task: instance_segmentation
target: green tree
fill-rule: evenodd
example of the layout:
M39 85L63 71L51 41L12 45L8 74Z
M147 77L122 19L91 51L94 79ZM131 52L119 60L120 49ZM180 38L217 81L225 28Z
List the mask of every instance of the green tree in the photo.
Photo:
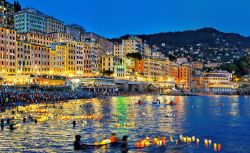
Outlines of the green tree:
M104 72L103 70L103 75L110 76L114 74L114 71L109 70L105 70Z
M132 58L140 60L142 60L142 55L140 53L136 52L137 53L129 53L126 55L128 58Z

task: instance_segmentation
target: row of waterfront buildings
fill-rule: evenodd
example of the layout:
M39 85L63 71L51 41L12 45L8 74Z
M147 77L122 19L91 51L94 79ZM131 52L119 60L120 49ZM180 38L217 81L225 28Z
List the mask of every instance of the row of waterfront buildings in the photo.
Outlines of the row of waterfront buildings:
M38 83L41 85L60 85L64 84L64 80L69 79L94 78L105 76L111 77L117 80L125 80L145 82L147 84L151 84L163 91L162 89L172 90L178 88L185 91L218 92L232 92L237 86L232 81L232 74L222 71L215 71L207 73L201 72L197 74L193 70L202 69L203 64L199 62L193 63L188 63L187 59L178 57L177 61L171 61L158 50L148 45L141 39L135 36L131 36L122 40L122 42L112 42L96 34L90 32L86 32L83 27L75 25L64 26L64 22L49 16L47 16L37 10L28 8L12 14L15 21L12 26L6 26L1 15L0 42L0 70L1 82L5 84L15 84L20 85L25 84Z

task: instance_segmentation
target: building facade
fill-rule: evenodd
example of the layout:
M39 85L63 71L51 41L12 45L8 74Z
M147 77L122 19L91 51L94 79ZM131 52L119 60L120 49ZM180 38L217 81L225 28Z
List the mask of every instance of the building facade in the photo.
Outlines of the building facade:
M75 24L70 24L72 25L66 25L65 28L65 33L66 33L72 36L74 40L79 41L81 41L81 37L83 33L85 30L83 27Z
M61 21L51 16L46 16L46 33L59 32L64 32L65 28L64 26L64 22Z
M0 28L0 65L0 69L2 73L3 74L12 75L16 74L16 31L8 29L2 28Z
M14 20L13 22L14 5L13 5L9 3L5 1L7 0L1 0L0 3L0 26L3 27L13 28L13 24Z
M15 13L14 16L14 23L15 29L17 33L26 33L31 31L36 32L45 33L46 31L46 18L44 14L39 11L35 9L29 8L27 8Z

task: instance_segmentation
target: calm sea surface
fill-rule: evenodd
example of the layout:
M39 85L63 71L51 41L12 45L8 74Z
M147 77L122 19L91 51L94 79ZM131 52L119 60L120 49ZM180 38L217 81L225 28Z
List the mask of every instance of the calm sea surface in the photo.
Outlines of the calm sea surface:
M204 145L204 139L209 139L213 142L221 144L221 152L230 153L250 153L250 97L244 96L193 96L188 97L182 96L146 96L148 103L145 105L136 105L135 103L144 96L141 97L111 97L104 100L95 99L87 100L77 100L51 106L47 110L45 105L41 104L33 105L27 109L28 113L20 114L15 118L22 118L28 114L36 116L46 116L45 121L37 123L21 123L17 129L11 132L7 127L0 131L0 152L73 152L73 143L75 135L80 134L83 142L92 143L109 137L110 133L116 133L120 137L128 134L129 152L148 152L161 153L165 152L172 153L198 153L214 152L213 145L206 147ZM135 148L135 142L147 137L152 138L159 136L167 137L167 144L163 146L152 145L148 148L138 149ZM174 139L179 139L180 134L191 137L194 136L200 139L200 144L192 143L180 143L177 145L173 142L168 141L171 135ZM162 100L173 100L178 104L172 107L163 105L157 106L149 104L158 98ZM109 148L94 148L85 150L81 152L120 152L120 148ZM78 125L75 129L72 126L73 119L77 121ZM10 111L0 115L4 117L10 116ZM216 105L221 101L225 104L221 107ZM87 117L92 116L92 119L82 119ZM36 112L38 108L40 113ZM124 126L124 123L129 125Z

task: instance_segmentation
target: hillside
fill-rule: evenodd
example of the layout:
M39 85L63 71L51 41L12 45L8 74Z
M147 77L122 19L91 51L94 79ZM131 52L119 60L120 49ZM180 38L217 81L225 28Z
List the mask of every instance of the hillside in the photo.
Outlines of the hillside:
M212 28L204 28L202 29L185 31L181 32L170 32L153 34L145 35L136 35L141 38L151 46L156 46L161 51L168 56L172 57L173 59L177 57L187 57L191 60L197 60L206 61L208 60L212 62L229 62L233 59L237 59L247 54L247 48L250 48L250 37L245 37L238 34L232 33L224 33ZM116 39L110 39L116 42L120 42L122 38L128 37L130 35L126 35Z

